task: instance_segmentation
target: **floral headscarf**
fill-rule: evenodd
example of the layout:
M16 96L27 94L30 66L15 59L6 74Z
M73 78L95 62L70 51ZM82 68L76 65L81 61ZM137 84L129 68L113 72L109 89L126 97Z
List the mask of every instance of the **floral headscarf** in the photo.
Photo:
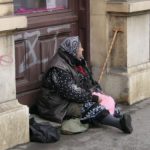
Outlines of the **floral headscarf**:
M80 41L78 36L71 36L73 37L69 37L64 40L61 44L60 46L61 50L66 52L75 57L77 56L77 50L78 50L80 45Z

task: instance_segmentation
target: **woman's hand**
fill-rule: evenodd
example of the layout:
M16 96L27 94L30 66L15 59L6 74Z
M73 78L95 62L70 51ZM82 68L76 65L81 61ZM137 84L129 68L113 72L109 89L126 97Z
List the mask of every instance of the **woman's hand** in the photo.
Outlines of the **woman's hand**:
M95 102L99 103L103 100L101 98L93 93L92 94L92 101Z

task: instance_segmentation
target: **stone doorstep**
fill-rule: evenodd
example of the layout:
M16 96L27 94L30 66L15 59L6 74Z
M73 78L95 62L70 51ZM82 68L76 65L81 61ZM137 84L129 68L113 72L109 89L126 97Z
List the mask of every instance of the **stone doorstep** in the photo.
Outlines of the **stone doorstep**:
M27 106L20 105L16 100L13 101L0 104L0 107L5 106L1 111L0 114L0 150L5 150L19 144L23 144L29 142L29 118L28 111L29 113ZM11 107L8 106L12 105L11 106ZM6 107L6 111L5 109Z
M26 28L27 26L27 20L26 16L8 16L6 17L5 15L4 17L0 17L0 26L1 24L0 28L0 32L8 31L22 28Z

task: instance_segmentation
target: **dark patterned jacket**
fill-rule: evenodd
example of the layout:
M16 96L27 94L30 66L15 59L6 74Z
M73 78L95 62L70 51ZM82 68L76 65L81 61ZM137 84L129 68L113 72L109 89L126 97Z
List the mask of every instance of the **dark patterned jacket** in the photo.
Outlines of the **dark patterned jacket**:
M70 108L74 110L78 103L79 108L83 103L84 103L88 101L92 101L92 91L101 90L100 86L93 79L89 70L88 69L86 64L84 60L80 61L78 61L67 54L67 53L59 51L53 58L51 62L49 70L48 70L44 76L43 80L42 89L42 93L41 97L38 102L37 105L39 115L49 120L61 123L63 120L67 112Z

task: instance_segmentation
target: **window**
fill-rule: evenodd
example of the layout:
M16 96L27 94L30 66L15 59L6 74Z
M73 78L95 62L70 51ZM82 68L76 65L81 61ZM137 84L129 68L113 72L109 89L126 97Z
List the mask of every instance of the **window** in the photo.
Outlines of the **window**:
M15 13L18 14L24 14L38 12L53 11L60 10L68 8L68 0L14 0L14 5Z

